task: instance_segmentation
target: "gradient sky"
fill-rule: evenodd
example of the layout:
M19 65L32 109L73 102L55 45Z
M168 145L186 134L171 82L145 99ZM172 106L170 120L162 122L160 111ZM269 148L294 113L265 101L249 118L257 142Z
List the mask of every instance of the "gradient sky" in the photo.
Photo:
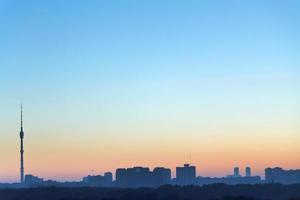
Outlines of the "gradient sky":
M91 173L96 174L114 170L118 167L129 167L139 165L152 167L159 166L169 167L174 171L175 167L189 161L197 166L198 176L222 176L232 173L233 166L240 166L241 170L247 165L251 166L254 174L262 175L265 167L281 166L285 168L300 168L300 30L300 0L277 1L257 0L198 1L194 0L101 0L97 1L55 0L48 1L0 0L0 182L19 180L19 108L22 101L24 108L25 151L25 172L48 178L63 180L78 180L83 176Z

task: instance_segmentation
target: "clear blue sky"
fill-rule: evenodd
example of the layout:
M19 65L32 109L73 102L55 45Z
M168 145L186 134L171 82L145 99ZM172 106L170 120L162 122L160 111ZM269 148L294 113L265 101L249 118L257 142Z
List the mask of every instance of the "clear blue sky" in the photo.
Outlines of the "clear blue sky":
M60 150L57 140L66 141L60 145L69 147L70 154L74 151L89 152L81 143L85 141L97 149L95 141L104 139L107 146L121 145L117 141L123 139L133 146L130 153L138 156L131 162L146 164L134 150L148 153L147 148L161 149L164 145L159 146L161 136L172 145L169 149L182 149L183 152L178 162L182 163L187 152L216 152L209 149L209 141L204 144L205 149L199 150L196 144L184 147L180 142L202 141L206 137L221 137L220 141L227 141L238 135L245 140L265 134L266 138L256 139L269 143L271 149L278 145L287 150L292 155L297 155L300 151L294 141L299 139L300 101L299 91L300 81L300 0L268 1L254 0L242 1L150 0L81 1L61 0L42 1L20 0L0 0L0 142L1 152L9 152L16 157L0 155L0 163L7 163L0 173L1 180L15 180L14 172L9 171L18 163L17 144L19 104L23 101L25 112L25 130L27 145L27 161L31 159L31 171L45 176L52 172L37 161L38 155L30 157L28 151L37 153L42 148L48 147L50 155L50 146L57 145ZM292 168L300 160L298 156L291 156L291 162L286 165ZM105 167L98 166L100 171L116 166L112 164ZM263 139L275 137L274 144ZM166 159L175 153L165 152ZM287 143L281 144L277 143L284 138ZM129 159L124 154L115 157ZM212 172L207 169L207 173L217 173L218 169ZM285 163L272 160L270 163ZM175 164L172 161L160 164ZM76 178L77 173L69 175ZM90 141L85 138L97 138ZM44 170L34 172L36 168ZM72 150L72 145L79 149ZM87 163L95 164L87 159ZM208 160L212 166L214 161ZM124 161L124 165L131 164ZM229 142L228 146L235 145Z

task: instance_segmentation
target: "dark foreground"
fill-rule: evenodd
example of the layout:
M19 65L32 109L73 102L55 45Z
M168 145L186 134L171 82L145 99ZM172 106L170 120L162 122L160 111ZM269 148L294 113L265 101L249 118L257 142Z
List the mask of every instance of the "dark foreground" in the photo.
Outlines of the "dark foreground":
M187 186L183 187L175 186L162 186L156 189L147 188L131 189L101 188L67 188L49 187L37 188L15 189L0 189L0 200L253 200L255 199L264 200L268 199L273 200L300 200L300 184L290 185L269 184L267 185L240 185L232 186L220 184L214 184L216 185L198 186Z

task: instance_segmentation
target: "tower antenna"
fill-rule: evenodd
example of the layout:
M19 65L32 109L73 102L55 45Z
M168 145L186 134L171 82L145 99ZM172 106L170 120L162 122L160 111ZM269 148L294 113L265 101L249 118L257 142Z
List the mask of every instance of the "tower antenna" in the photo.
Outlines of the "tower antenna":
M23 183L24 183L24 154L23 156L24 152L23 141L24 136L23 127L23 118L22 103L21 106L21 128L19 136L20 136L20 182Z
M22 103L21 105L21 130L23 130L23 121L22 108Z

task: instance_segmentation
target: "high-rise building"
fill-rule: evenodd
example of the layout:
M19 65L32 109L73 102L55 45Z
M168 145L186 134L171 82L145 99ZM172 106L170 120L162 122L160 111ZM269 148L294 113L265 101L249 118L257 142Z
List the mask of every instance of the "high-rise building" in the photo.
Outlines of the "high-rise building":
M234 175L232 176L236 177L240 177L239 171L239 167L235 167L234 170Z
M271 183L274 182L274 178L273 169L271 168L265 168L265 180L267 183Z
M151 171L148 167L135 167L131 168L120 168L116 170L116 186L119 187L157 187L165 184L169 184L171 181L171 170L167 168L159 167L153 169L155 170Z
M245 170L245 176L247 177L251 177L251 168L250 167L246 167Z
M171 170L167 168L161 167L158 167L154 168L154 169L152 173L153 178L153 182L154 186L158 186L166 184L170 184L171 180Z
M116 171L115 175L116 177L116 186L119 187L126 187L127 185L127 169L125 168L118 168Z
M276 183L287 184L291 184L300 183L300 169L294 169L296 170L289 169L291 170L285 170L281 168L277 167L273 168L266 168L265 171L265 182L270 183Z
M25 177L25 184L28 186L36 184L37 185L43 183L44 180L43 179L33 175L29 174L28 173Z
M24 153L23 140L24 136L23 125L22 110L22 103L21 106L21 128L19 136L20 136L20 182L23 183L24 183L24 159L23 155Z
M106 181L110 183L113 181L113 176L111 172L105 172L104 175Z
M184 164L184 166L182 167L176 167L176 183L180 185L184 185L195 184L196 178L196 168L195 166L191 166L188 164Z
M124 169L125 168L120 168L116 170L116 183L118 187L147 187L152 186L152 178L151 180L152 175L149 168L147 167L132 167L134 168L130 168Z
M88 186L99 187L99 186L104 187L108 187L112 186L112 173L110 172L105 172L104 176L100 175L91 175L84 177L83 177L82 181L84 185L84 186Z

